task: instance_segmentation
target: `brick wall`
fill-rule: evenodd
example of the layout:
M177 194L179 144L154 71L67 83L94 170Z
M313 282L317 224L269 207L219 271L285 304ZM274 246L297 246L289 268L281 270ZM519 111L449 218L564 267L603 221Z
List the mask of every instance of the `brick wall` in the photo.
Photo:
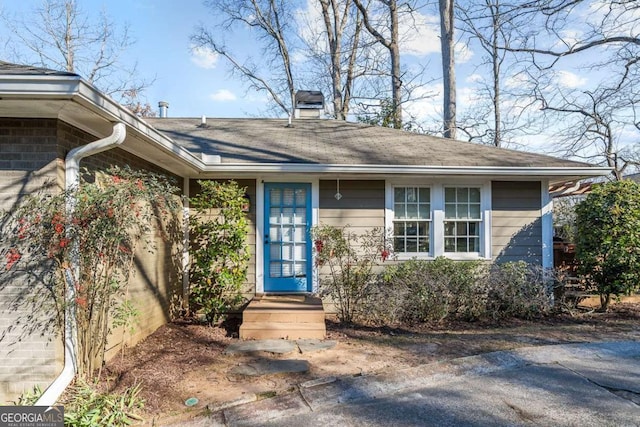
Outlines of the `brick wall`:
M62 340L51 331L34 330L28 316L35 315L39 324L52 324L31 302L31 295L43 293L37 283L29 282L25 276L0 274L0 380L0 404L15 399L20 393L36 384L45 389L61 370L63 362ZM11 209L19 197L37 190L60 191L64 182L64 158L71 148L94 141L98 138L57 119L0 119L0 209ZM153 237L156 247L153 254L141 249L137 254L133 276L129 290L130 296L139 312L133 335L125 334L125 342L131 346L168 321L173 296L181 294L181 276L179 270L181 259L181 224L174 224L174 240L164 242L157 230L168 227L167 220L155 225ZM161 173L166 171L119 148L116 148L84 159L79 166L100 171L112 165L124 166ZM121 331L115 331L110 338L108 357L117 352L123 336ZM175 186L182 188L182 181L178 178ZM4 268L4 259L0 259L0 268ZM22 317L25 321L16 323Z

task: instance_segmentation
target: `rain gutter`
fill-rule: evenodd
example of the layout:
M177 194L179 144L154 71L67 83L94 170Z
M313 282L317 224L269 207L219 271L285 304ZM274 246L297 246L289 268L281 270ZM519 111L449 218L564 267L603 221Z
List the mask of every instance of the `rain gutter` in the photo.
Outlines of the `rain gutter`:
M71 250L70 267L66 269L65 276L67 284L66 293L64 337L64 367L60 374L46 390L36 403L36 406L53 406L74 378L77 371L77 332L75 310L75 289L76 281L79 276L79 249L76 241ZM79 185L79 163L84 158L114 148L122 143L126 136L126 126L121 123L116 123L113 127L113 133L107 137L73 149L68 153L65 159L65 191L67 195L66 212L68 218L73 215L76 204L75 193Z

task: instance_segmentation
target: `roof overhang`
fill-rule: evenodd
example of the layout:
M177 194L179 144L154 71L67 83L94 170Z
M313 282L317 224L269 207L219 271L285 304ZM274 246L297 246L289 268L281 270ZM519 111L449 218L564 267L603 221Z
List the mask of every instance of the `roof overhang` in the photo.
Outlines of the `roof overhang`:
M103 138L111 133L113 124L119 122L127 126L127 136L120 148L157 165L179 176L190 176L199 173L205 166L201 159L189 152L133 114L128 110L77 76L39 75L0 75L0 117L39 118L58 118L99 138Z
M280 174L284 173L293 174L338 175L345 176L402 176L406 175L419 176L467 176L490 177L508 179L524 179L541 178L548 179L551 184L590 177L603 176L611 174L611 168L605 167L578 167L574 168L564 167L523 167L447 166L413 165L365 165L343 164L269 163L219 163L207 165L200 175L207 176L233 175L244 176L260 174Z

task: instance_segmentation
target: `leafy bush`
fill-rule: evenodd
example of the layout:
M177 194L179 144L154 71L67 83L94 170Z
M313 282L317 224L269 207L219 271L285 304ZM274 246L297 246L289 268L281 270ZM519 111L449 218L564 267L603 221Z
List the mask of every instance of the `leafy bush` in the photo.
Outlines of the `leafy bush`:
M530 319L548 312L551 308L552 304L551 296L553 292L551 277L546 274L541 267L531 265L523 261L500 264L494 264L491 268L488 277L488 288L486 315L494 319L514 317Z
M581 204L576 207L577 245L576 257L579 262L579 273L583 274L588 284L596 287L600 295L601 309L606 310L613 295L627 294L640 289L640 185L632 181L618 181L595 187L593 191Z
M404 322L438 322L448 318L455 318L474 319L481 316L481 298L476 300L479 280L482 275L482 264L475 262L456 262L443 257L439 257L432 261L420 260L411 260L395 265L387 267L378 286L393 292L397 291L403 296L403 300L397 300L397 306L392 308L387 305L385 309L397 313L386 317ZM376 314L378 309L372 306L368 311Z
M66 390L66 397L62 402L65 408L64 419L65 426L78 427L107 426L128 426L143 419L136 413L144 407L144 401L140 396L140 386L136 385L128 388L119 394L104 394L99 392L91 385L83 381L79 381L74 385Z
M387 267L376 285L371 287L372 298L367 300L367 320L378 323L391 322L439 322L446 319L473 320L484 318L497 319L507 317L529 318L546 312L550 309L551 301L547 277L542 274L542 269L523 262L490 265L477 261L453 261L442 256L432 261L422 260L412 260Z
M239 187L235 181L223 182L203 180L198 182L201 187L201 192L190 199L190 205L196 212L190 218L192 238L190 248L192 263L190 267L190 303L195 310L202 309L209 323L217 322L224 313L238 305L242 300L241 289L246 277L250 255L247 244L248 224L243 208L246 204L245 193L246 189Z
M351 322L361 315L364 302L369 296L371 292L370 288L376 277L374 269L378 262L386 260L389 256L390 252L386 245L383 231L378 228L372 229L361 235L348 231L348 227L336 227L324 225L312 228L312 237L314 241L315 259L318 266L323 266L328 273L321 276L320 284L320 296L329 296L336 305L339 320L343 322Z
M5 264L0 273L9 275L14 272L27 272L36 283L44 283L50 295L39 295L40 300L34 301L43 310L50 310L45 301L53 299L60 331L66 307L71 303L77 322L78 352L78 373L82 376L90 376L102 365L108 338L114 325L130 328L137 311L128 294L128 286L135 267L135 258L139 248L154 252L154 225L163 239L172 239L171 230L176 229L179 200L175 195L179 190L164 176L125 168L111 167L104 173L83 173L79 187L59 194L35 194L23 198L17 207L0 218L0 247L6 247ZM73 290L74 298L70 301L69 290Z

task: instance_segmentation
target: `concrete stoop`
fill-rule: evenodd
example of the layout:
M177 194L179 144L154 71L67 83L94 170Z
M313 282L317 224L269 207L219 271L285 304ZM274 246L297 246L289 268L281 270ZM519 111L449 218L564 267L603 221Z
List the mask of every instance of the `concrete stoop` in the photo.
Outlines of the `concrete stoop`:
M241 339L288 339L292 340L303 339L322 339L326 338L325 314L321 298L309 295L256 295L244 310L242 314L242 322L239 333Z

